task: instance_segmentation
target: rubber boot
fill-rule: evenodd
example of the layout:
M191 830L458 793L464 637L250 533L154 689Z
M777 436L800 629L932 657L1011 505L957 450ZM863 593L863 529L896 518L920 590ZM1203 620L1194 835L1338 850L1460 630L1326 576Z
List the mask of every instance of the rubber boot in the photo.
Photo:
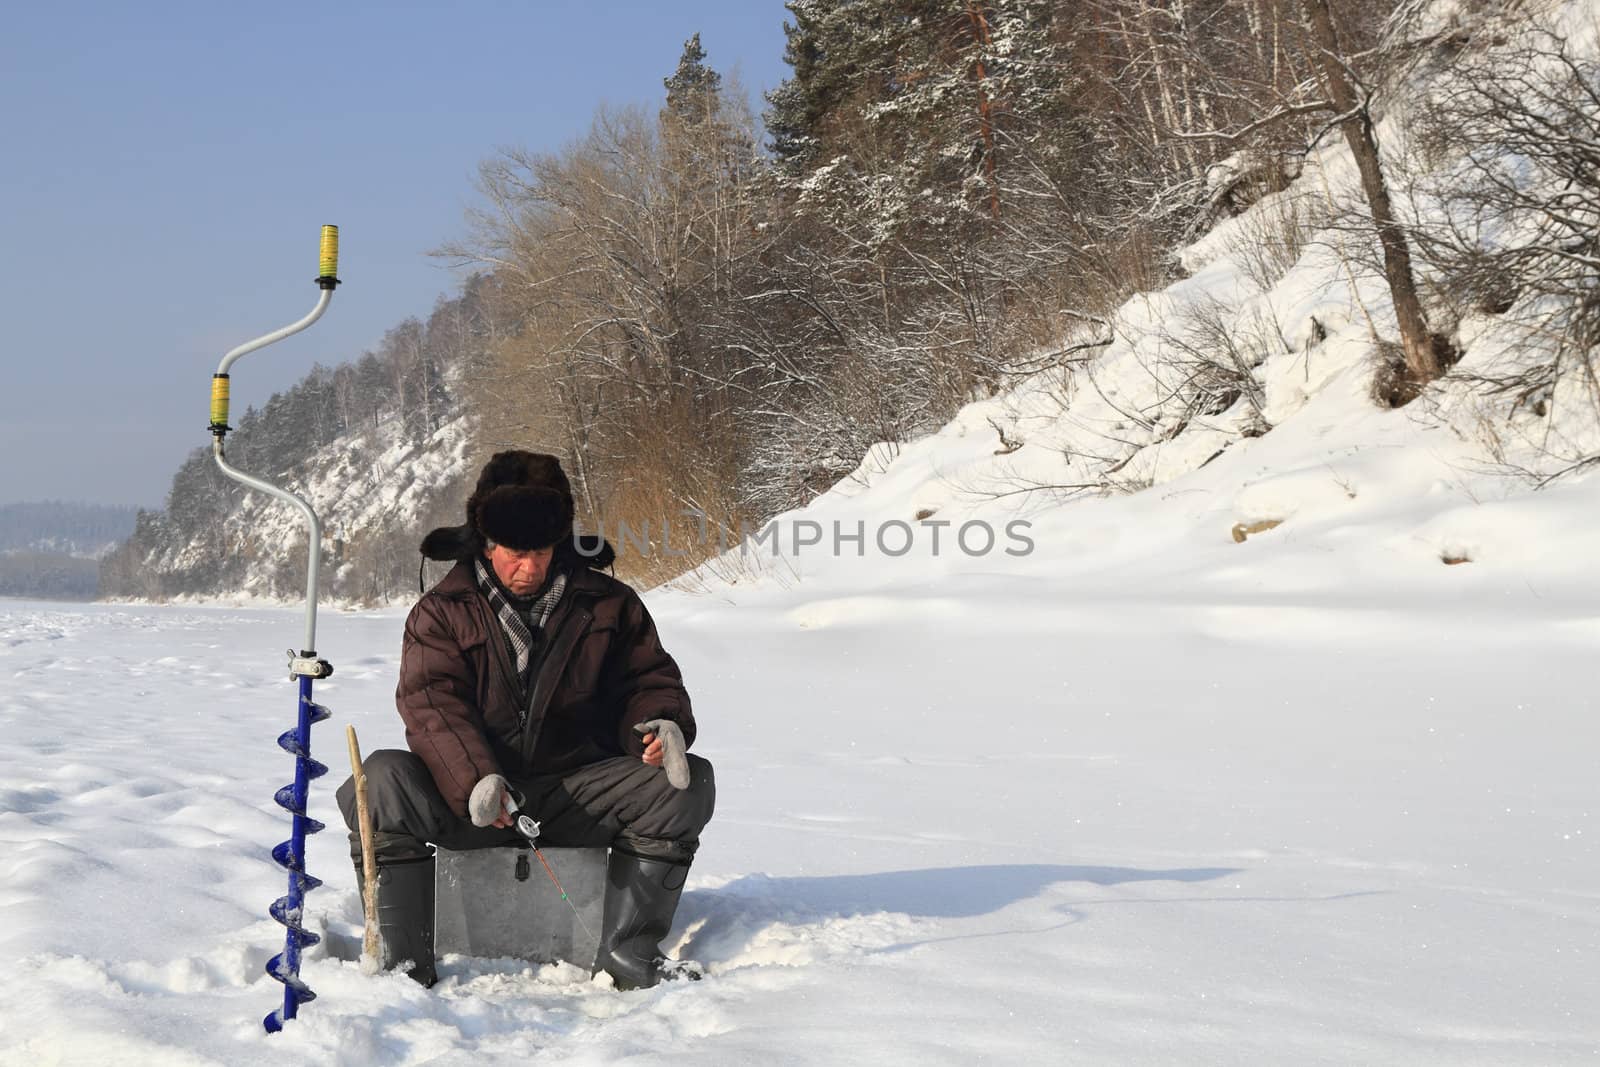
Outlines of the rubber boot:
M659 943L669 933L690 865L645 859L615 850L609 856L599 962L599 968L610 974L619 990L651 988L661 980L663 957Z
M434 947L434 908L435 902L434 859L428 858L378 865L377 907L382 969L389 970L399 963L409 961L412 965L407 975L425 987L432 987L437 981ZM361 868L357 863L357 884L362 885L364 881Z

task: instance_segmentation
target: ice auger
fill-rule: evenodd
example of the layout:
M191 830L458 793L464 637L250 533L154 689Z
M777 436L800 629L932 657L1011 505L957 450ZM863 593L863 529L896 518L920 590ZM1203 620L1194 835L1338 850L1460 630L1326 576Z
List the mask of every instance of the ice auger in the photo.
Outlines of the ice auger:
M314 999L316 994L299 978L300 951L321 939L303 928L304 894L322 883L305 872L305 839L325 826L307 815L308 782L326 773L327 767L310 756L310 726L329 717L330 711L312 701L313 680L330 676L333 666L316 654L315 633L322 526L312 506L298 495L231 467L225 458L224 439L229 429L229 369L239 358L308 328L325 313L337 285L338 227L323 226L320 247L319 299L313 310L301 320L231 350L223 358L212 380L210 429L215 460L226 476L298 508L309 523L305 633L300 652L288 651L290 680L298 682L298 724L278 737L278 745L295 757L295 780L276 791L275 801L292 815L292 836L272 849L272 858L288 872L287 893L272 903L269 914L286 928L285 949L266 964L267 973L284 985L283 1005L264 1017L267 1032L280 1032L286 1020L296 1018L298 1006Z

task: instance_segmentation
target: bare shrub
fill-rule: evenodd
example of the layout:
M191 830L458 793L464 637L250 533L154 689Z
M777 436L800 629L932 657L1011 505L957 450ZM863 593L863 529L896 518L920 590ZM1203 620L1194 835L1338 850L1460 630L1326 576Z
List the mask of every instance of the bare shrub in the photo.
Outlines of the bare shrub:
M1169 390L1159 403L1162 410L1176 417L1174 435L1198 418L1221 415L1242 401L1248 414L1247 424L1264 424L1265 391L1255 371L1282 343L1275 326L1258 313L1247 323L1239 323L1232 307L1210 296L1185 308L1161 334L1162 376Z
M1298 261L1310 243L1313 234L1328 224L1330 216L1326 201L1318 197L1285 192L1258 206L1239 220L1227 245L1228 257L1238 265L1259 291L1268 292L1283 279Z
M1380 341L1375 347L1375 363L1371 385L1371 395L1374 403L1387 409L1397 409L1407 405L1421 394L1422 387L1415 382L1407 372L1403 350L1392 341Z
M1578 53L1555 28L1509 21L1485 23L1479 36L1436 80L1419 122L1419 153L1438 160L1453 155L1462 162L1422 184L1421 193L1442 207L1443 222L1420 230L1420 247L1438 273L1441 294L1463 311L1502 316L1520 328L1525 343L1515 359L1498 368L1476 371L1471 379L1485 394L1509 401L1509 414L1524 408L1549 416L1563 380L1579 384L1593 414L1600 413L1600 385L1594 354L1600 342L1600 83L1600 64Z

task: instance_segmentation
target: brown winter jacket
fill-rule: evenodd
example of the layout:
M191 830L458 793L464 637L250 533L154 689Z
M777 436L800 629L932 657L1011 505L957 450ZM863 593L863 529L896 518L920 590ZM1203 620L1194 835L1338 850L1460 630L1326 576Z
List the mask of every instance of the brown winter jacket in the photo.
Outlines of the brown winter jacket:
M661 645L654 624L637 593L630 586L579 564L569 570L568 587L544 631L545 655L526 693L519 680L506 636L488 601L477 589L472 562L460 562L414 606L405 624L397 703L410 749L426 763L444 799L456 813L465 816L470 791L483 776L500 772L515 781L535 775L558 773L621 754L643 755L643 743L632 727L658 717L678 722L687 745L693 742L696 727L678 666Z

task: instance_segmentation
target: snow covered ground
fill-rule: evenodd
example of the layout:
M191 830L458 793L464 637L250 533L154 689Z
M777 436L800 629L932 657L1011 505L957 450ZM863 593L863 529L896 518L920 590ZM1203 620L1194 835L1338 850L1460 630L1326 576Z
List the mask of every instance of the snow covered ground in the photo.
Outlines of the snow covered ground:
M708 965L705 982L622 995L569 970L449 957L434 991L335 958L356 937L359 908L342 832L312 838L310 924L331 935L303 967L319 998L280 1036L260 1029L280 990L261 970L282 935L264 913L282 883L266 852L288 825L270 798L292 765L273 743L294 709L279 653L300 635L294 610L0 604L0 905L0 1061L6 1064L497 1063L1569 1063L1600 1057L1600 900L1596 565L1583 548L1600 496L1593 477L1519 503L1470 505L1441 490L1426 516L1397 496L1360 513L1231 541L1231 513L1139 496L1069 505L1037 516L1032 555L828 559L804 579L750 578L712 593L660 592L649 599L698 701L703 752L719 765L719 809L684 899L672 947ZM355 723L367 750L401 743L392 703L400 615L325 614L320 644L339 672L318 690L336 717L316 730L317 752L343 768L342 724ZM1478 514L1468 528L1542 546L1444 567L1430 539L1458 507ZM1217 463L1173 485L1179 502L1218 494ZM313 791L313 814L338 828L330 775Z

